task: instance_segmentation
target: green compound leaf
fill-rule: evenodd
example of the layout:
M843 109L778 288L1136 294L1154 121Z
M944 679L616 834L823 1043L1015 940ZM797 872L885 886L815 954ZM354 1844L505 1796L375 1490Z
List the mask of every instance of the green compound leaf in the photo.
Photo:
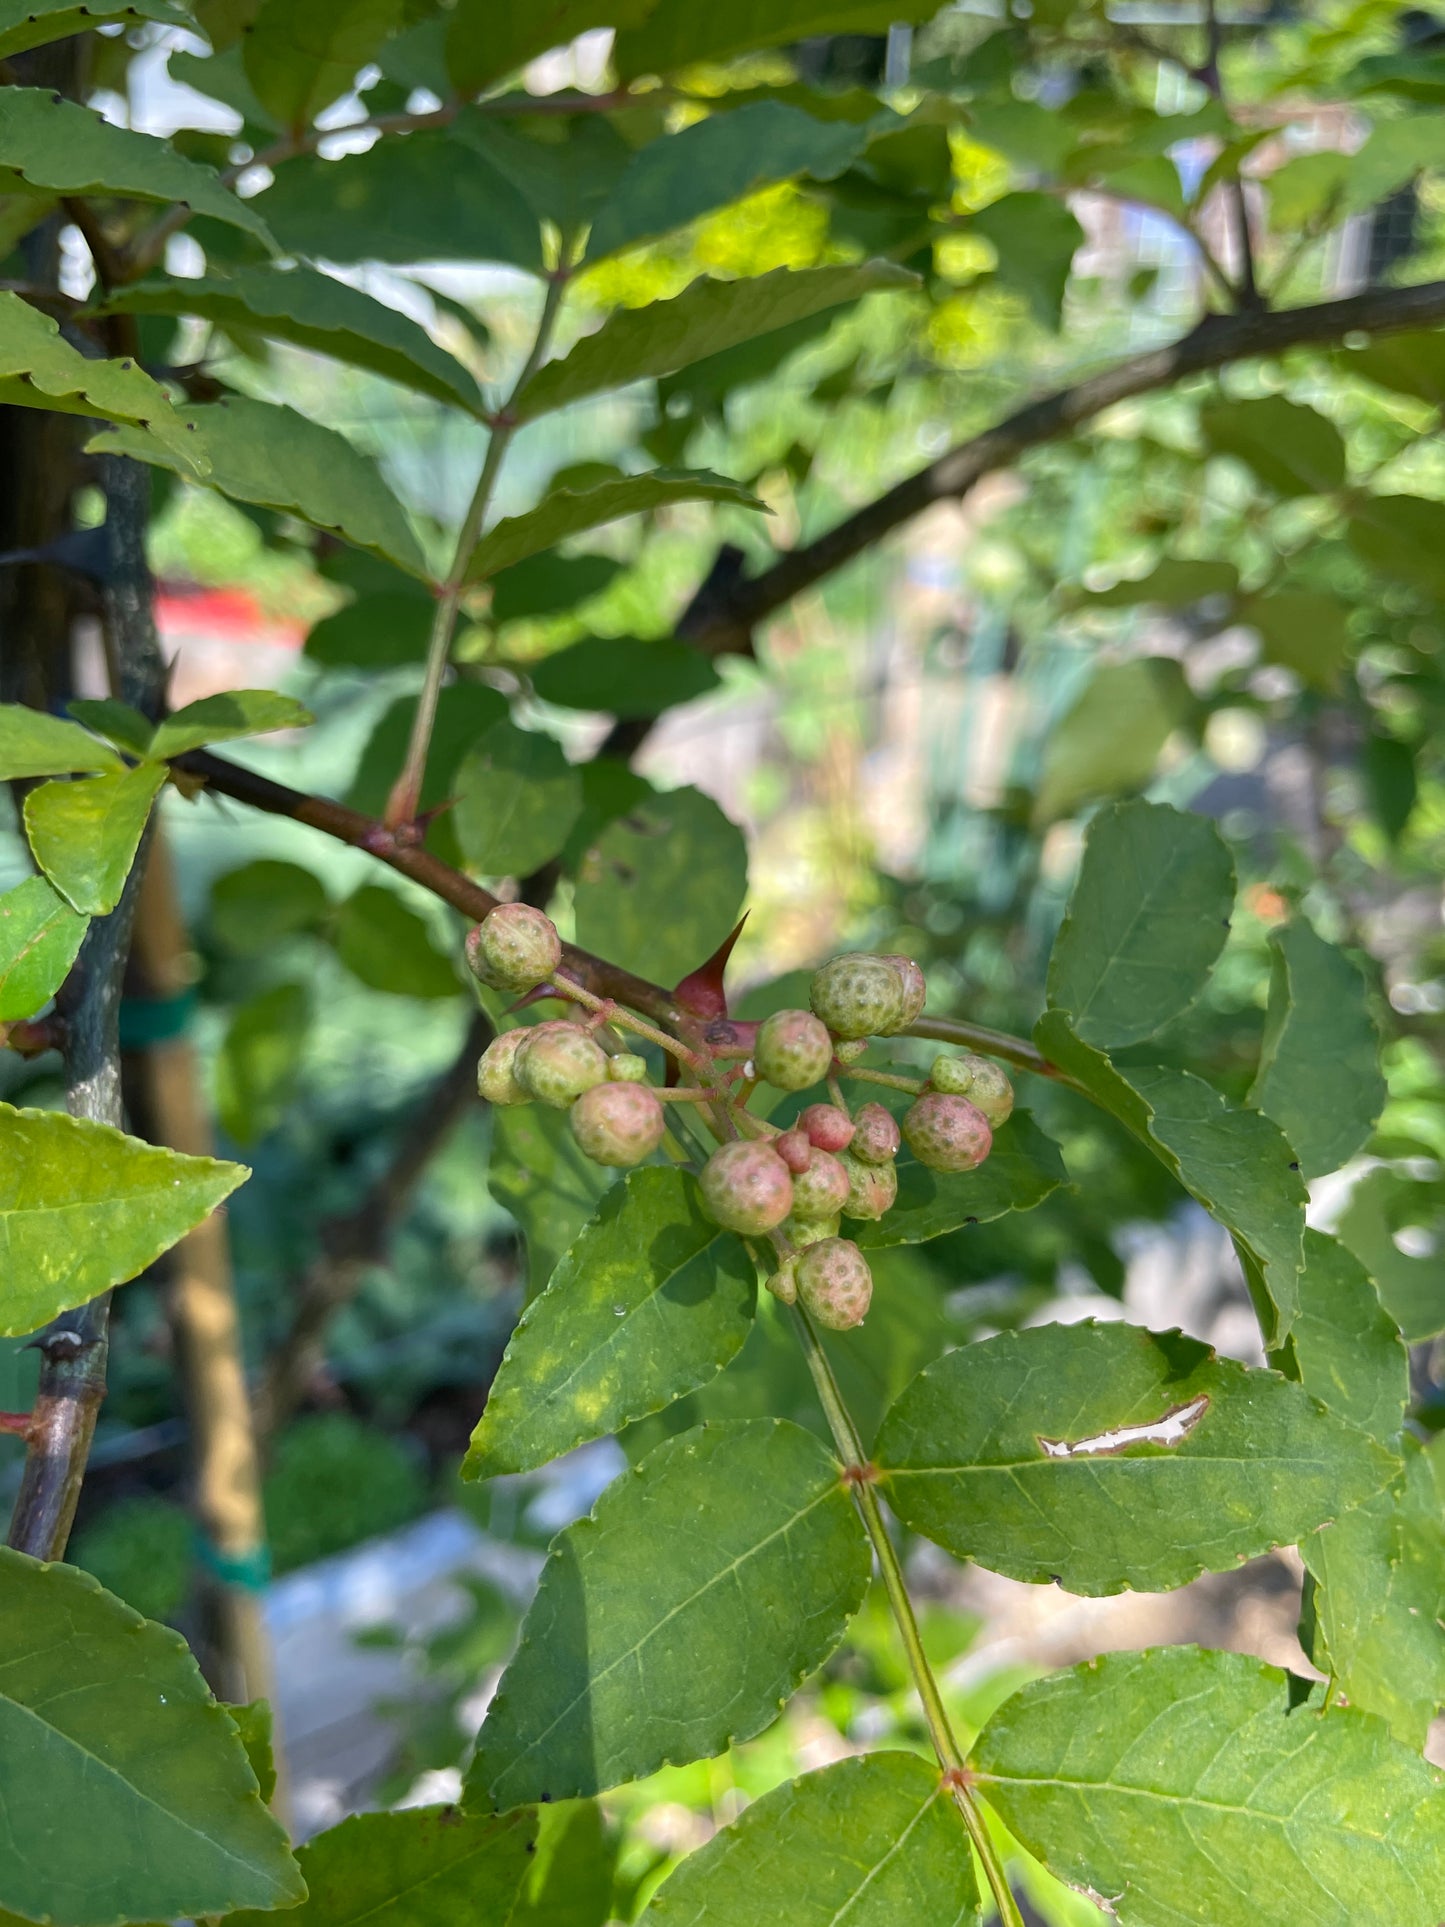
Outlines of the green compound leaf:
M1366 983L1360 969L1338 949L1324 942L1302 918L1271 934L1272 965L1267 1019L1258 1072L1248 1101L1278 1122L1293 1145L1306 1179L1337 1170L1367 1142L1385 1104L1386 1087L1379 1063L1379 1033L1368 1004Z
M959 1821L936 1767L915 1755L883 1750L864 1757L847 1759L776 1788L751 1804L738 1819L685 1859L660 1888L641 1917L642 1927L860 1927L970 1927L978 1920L978 1895L970 1856L961 1842Z
M566 538L628 516L690 501L715 501L767 512L757 497L740 484L706 470L659 470L603 482L589 489L558 489L525 514L502 520L485 535L474 552L467 575L470 582L484 581L527 557L549 549Z
M1348 1709L1320 1713L1313 1704L1288 1713L1288 1675L1245 1655L1182 1647L1104 1657L1029 1685L994 1714L973 1751L981 1790L1019 1840L1059 1878L1105 1900L1122 1927L1384 1927L1436 1927L1445 1885L1445 1793L1439 1773L1392 1739L1382 1721Z
M224 328L255 331L369 371L475 414L483 403L475 379L408 316L356 288L304 266L286 270L257 266L242 268L226 279L202 278L143 282L110 296L98 312L200 316Z
M385 138L368 149L332 160L310 154L277 166L272 185L250 203L270 223L286 252L342 264L372 260L399 265L446 260L508 263L537 273L543 266L539 222L516 186L457 132L464 118L454 127Z
M578 943L617 964L668 984L676 982L710 956L735 924L747 888L747 850L743 835L712 800L693 788L680 788L643 801L604 828L578 865L575 899Z
M426 576L424 557L401 507L382 480L375 464L341 435L285 407L235 395L223 402L179 410L208 466L204 481L223 495L295 515L418 576ZM88 444L92 451L119 453L185 474L166 446L142 430L124 428L101 433Z
M596 333L580 341L567 356L543 367L524 388L513 409L523 421L569 405L592 394L641 380L670 374L701 359L823 311L854 302L873 290L917 287L917 277L890 263L877 261L854 266L798 270L780 269L755 278L726 282L701 277L672 300L615 312Z
M32 877L0 896L0 1024L33 1017L60 987L77 955L90 920L72 909L43 877Z
M514 1330L463 1466L463 1477L482 1478L537 1468L586 1440L608 1435L706 1383L740 1350L751 1328L756 1305L755 1267L740 1240L711 1223L700 1210L695 1179L677 1168L636 1169L612 1189Z
M282 860L261 858L219 877L212 886L209 915L212 932L223 946L241 956L260 955L288 936L318 927L330 911L330 900L324 885L312 870Z
M141 759L148 755L155 728L154 724L129 704L110 697L99 699L74 699L67 704L68 712L83 725L116 746Z
M167 759L211 743L310 725L315 717L297 700L265 689L241 689L202 698L173 713L157 727L148 752L156 760Z
M0 780L63 774L123 770L123 761L110 747L76 724L19 704L0 704Z
M1317 1663L1328 1668L1354 1706L1385 1718L1397 1738L1419 1752L1445 1695L1445 1477L1437 1444L1424 1452L1409 1440L1404 1474L1394 1487L1301 1542L1305 1564L1318 1583L1315 1598L1318 1633Z
M1187 718L1192 699L1178 663L1166 657L1137 657L1126 661L1096 663L1080 692L1046 738L1032 813L1033 828L1038 832L1056 820L1076 814L1088 802L1141 790L1153 780L1165 742Z
M538 1810L536 1848L506 1927L605 1927L611 1917L617 1846L595 1801L556 1803Z
M581 815L584 803L581 777L555 739L539 732L522 730L505 718L486 731L462 760L455 779L454 827L467 867L485 876L526 876L559 854Z
M689 646L665 640L647 642L629 637L590 637L576 643L528 667L534 691L542 700L568 708L600 712L627 718L652 718L712 691L722 680L711 659Z
M1242 1256L1254 1267L1261 1297L1255 1306L1273 1327L1265 1336L1271 1346L1284 1342L1297 1312L1304 1208L1308 1196L1290 1144L1274 1123L1256 1112L1232 1108L1212 1087L1190 1073L1152 1066L1115 1067L1103 1053L1080 1043L1069 1029L1066 1013L1047 1012L1035 1027L1035 1039L1048 1058L1072 1075L1158 1156L1197 1201L1231 1231Z
M490 615L496 626L533 616L554 614L569 610L601 593L623 570L624 564L609 556L586 553L568 556L552 554L533 557L492 578Z
M1279 395L1210 404L1200 410L1200 424L1211 454L1232 456L1246 464L1266 487L1287 496L1329 493L1344 486L1346 465L1344 441L1334 423L1314 409Z
M1050 1008L1069 1012L1072 1031L1081 1040L1104 1050L1147 1039L1191 1006L1202 991L1227 937L1235 887L1233 860L1212 820L1144 801L1130 801L1102 809L1090 825L1079 875L1050 958L1047 995Z
M923 1243L972 1223L986 1223L1010 1212L1030 1210L1068 1179L1059 1149L1035 1124L1028 1112L1018 1112L995 1134L991 1156L975 1171L962 1174L939 1174L918 1163L905 1145L897 1158L898 1192L896 1203L880 1221L852 1225L849 1233L863 1249Z
M586 253L591 261L667 233L715 209L729 205L761 187L802 174L824 181L843 173L865 147L872 130L868 124L824 120L779 100L760 100L720 113L643 146L633 157L592 228Z
M590 1795L672 1765L708 1757L763 1730L801 1681L831 1653L867 1590L872 1565L866 1537L831 1456L809 1433L780 1420L696 1428L663 1444L604 1493L591 1514L556 1539L520 1640L482 1728L464 1796L468 1806L506 1808L530 1801Z
M596 1211L600 1200L617 1181L614 1174L586 1157L577 1144L565 1114L549 1107L532 1104L492 1112L492 1146L486 1182L493 1198L517 1220L526 1247L529 1302L542 1292L561 1260Z
M645 73L664 74L699 61L715 61L812 36L839 33L880 33L896 22L918 23L937 12L937 0L863 0L732 0L725 6L703 9L690 0L662 0L649 9L643 24L619 35L615 58L620 76L628 80Z
M180 1634L144 1620L79 1569L0 1549L0 1811L5 1813L6 1847L0 1858L0 1905L40 1922L63 1921L70 1927L111 1927L126 1921L228 1913L238 1907L278 1908L293 1905L305 1891L282 1830L265 1809L236 1726L210 1695Z
M303 651L307 659L323 666L368 669L385 668L423 662L435 612L430 599L418 594L383 593L363 596L318 621L308 633Z
M121 22L128 28L146 21L158 21L172 26L192 27L187 16L164 0L89 0L88 4L75 4L73 0L0 0L0 60L58 41L105 24Z
M527 1808L499 1817L471 1818L453 1807L433 1806L354 1815L301 1847L296 1857L310 1896L286 1917L300 1927L438 1927L456 1927L458 1921L505 1922L527 1870L536 1831L536 1813ZM248 1912L232 1916L233 1927L275 1927L274 1915Z
M188 471L192 469L194 450L188 446L186 429L159 384L132 362L87 357L63 338L56 322L12 292L0 292L0 401L12 405L38 407L64 413L140 424L168 444Z
M602 27L626 28L645 18L654 0L536 0L525 8L498 9L492 0L459 0L449 22L446 39L446 67L457 93L466 97L474 96L550 49L564 45L583 33Z
M1304 1266L1299 1285L1300 1307L1290 1337L1302 1385L1328 1409L1393 1449L1398 1443L1409 1398L1409 1355L1394 1320L1384 1309L1367 1268L1338 1240L1310 1227L1304 1233Z
M898 1399L880 1429L874 1454L886 1477L888 1501L904 1522L954 1553L1022 1581L1059 1580L1070 1590L1095 1597L1124 1590L1165 1591L1298 1538L1381 1491L1399 1470L1395 1457L1324 1409L1299 1386L1272 1372L1250 1370L1177 1333L1154 1334L1129 1325L1087 1323L1008 1333L956 1350L925 1369Z
M136 1275L209 1215L249 1174L244 1166L152 1147L107 1126L71 1118L63 1113L16 1109L0 1103L0 1245L7 1255L0 1285L0 1334L11 1336L34 1331L57 1315Z
M116 126L88 108L47 90L8 86L0 94L0 168L11 169L34 188L62 195L101 195L188 206L192 211L245 230L269 245L270 233L256 206L234 197L211 168L182 157L166 141Z
M262 1698L242 1704L223 1703L226 1711L234 1723L257 1781L262 1800L269 1805L275 1792L277 1778L274 1745L274 1718L270 1703Z
M350 89L359 69L371 62L392 31L401 24L406 11L401 0L261 0L248 24L243 45L243 67L258 100L282 128L302 133L322 110Z
M80 912L94 915L110 913L120 900L155 798L169 774L163 765L146 764L122 773L43 783L26 795L23 810L26 832L37 863L62 895Z
M354 976L371 988L388 993L430 999L454 997L463 987L451 958L435 946L430 923L392 890L380 885L363 885L341 905L332 935L339 957Z

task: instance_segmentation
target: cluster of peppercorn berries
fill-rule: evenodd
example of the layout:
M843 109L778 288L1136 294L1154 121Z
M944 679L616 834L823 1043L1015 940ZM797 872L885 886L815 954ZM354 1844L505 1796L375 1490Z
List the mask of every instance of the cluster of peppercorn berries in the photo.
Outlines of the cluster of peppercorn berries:
M742 1097L733 1088L734 1071L695 1093L747 1134L722 1144L707 1158L699 1177L703 1208L713 1222L744 1237L769 1238L780 1260L768 1288L785 1303L800 1302L819 1322L838 1330L860 1324L871 1302L872 1276L859 1245L840 1235L842 1220L881 1220L897 1197L896 1156L903 1141L920 1164L945 1174L972 1171L990 1154L993 1130L1011 1114L1014 1094L1006 1074L991 1061L970 1053L936 1058L926 1083L900 1082L916 1095L900 1123L877 1101L852 1110L837 1102L810 1103L784 1131L744 1109L757 1080L793 1094L850 1072L872 1039L905 1031L922 1013L927 988L918 965L905 957L851 953L831 959L811 979L810 1010L781 1010L756 1025L750 1058L741 1066ZM666 1130L663 1101L646 1081L646 1060L628 1050L609 1054L598 1041L600 1011L586 1024L556 1020L500 1034L480 1059L477 1084L482 1095L501 1106L537 1100L568 1111L572 1131L583 1153L605 1166L630 1167L656 1151ZM494 909L467 940L468 963L480 981L507 992L529 992L555 978L562 952L555 928L541 912L519 904ZM565 979L555 979L559 996L578 994Z

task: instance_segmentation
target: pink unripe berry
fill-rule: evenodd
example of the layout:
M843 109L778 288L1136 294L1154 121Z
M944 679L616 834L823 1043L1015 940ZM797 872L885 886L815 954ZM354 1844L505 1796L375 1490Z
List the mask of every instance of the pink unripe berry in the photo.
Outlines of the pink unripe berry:
M721 1227L746 1235L757 1235L777 1227L793 1208L793 1181L790 1171L770 1144L753 1140L731 1142L713 1152L703 1169L700 1181L704 1208L708 1216Z
M524 1104L530 1101L530 1094L517 1080L515 1062L517 1051L530 1034L524 1027L497 1034L479 1059L477 1070L477 1085L479 1096L494 1105L501 1106Z
M992 1133L986 1116L962 1095L933 1091L924 1093L910 1108L903 1119L903 1137L920 1163L935 1171L957 1173L975 1169L988 1155L992 1145Z
M644 1084L603 1082L584 1092L572 1106L568 1119L576 1141L586 1156L607 1167L629 1167L640 1163L657 1148L666 1129L663 1108L652 1089Z
M608 1058L593 1038L577 1026L563 1021L548 1021L526 1032L514 1060L517 1081L527 1093L556 1108L566 1109L586 1091L606 1080Z
M799 1300L818 1322L834 1330L846 1330L860 1325L869 1307L872 1293L872 1276L866 1260L855 1243L841 1238L829 1238L812 1245L796 1261L796 1287Z
M896 1157L901 1141L900 1126L881 1103L871 1102L861 1106L855 1117L855 1133L850 1148L852 1155L868 1164L885 1164Z
M817 1016L803 1010L785 1010L771 1014L760 1024L753 1053L753 1060L759 1074L765 1081L782 1090L797 1091L816 1083L826 1075L833 1056L833 1045L826 1026Z
M821 1150L836 1153L848 1147L854 1135L855 1127L847 1112L835 1105L819 1103L806 1107L797 1121L797 1129L805 1132L811 1144Z
M779 1135L773 1142L773 1147L792 1173L796 1176L806 1171L813 1155L814 1148L804 1130L795 1128Z
M793 1211L799 1217L811 1220L836 1215L842 1208L850 1193L849 1175L837 1156L810 1147L810 1161L804 1173L795 1175L793 1187L794 1195Z
M889 954L882 959L898 973L903 992L903 1015L901 1029L911 1025L922 1013L926 1002L927 988L923 971L914 960L900 954Z
M966 1096L995 1129L1006 1121L1012 1112L1014 1104L1013 1088L1004 1070L991 1060L972 1053L964 1053L955 1057L941 1056L935 1060L930 1073L930 1082L936 1091Z
M903 984L896 970L883 958L862 953L849 953L833 958L816 972L810 984L810 1004L815 1013L835 1036L844 1040L860 1040L870 1036L892 1034L902 1023L904 1004Z
M848 1196L842 1207L843 1215L853 1219L875 1221L883 1217L896 1200L898 1181L896 1167L891 1161L884 1164L867 1164L849 1152L842 1153L839 1160L849 1180Z
M530 990L551 978L561 960L561 943L555 926L543 912L524 903L497 905L468 936L464 947L470 969L481 982L503 991L518 993Z

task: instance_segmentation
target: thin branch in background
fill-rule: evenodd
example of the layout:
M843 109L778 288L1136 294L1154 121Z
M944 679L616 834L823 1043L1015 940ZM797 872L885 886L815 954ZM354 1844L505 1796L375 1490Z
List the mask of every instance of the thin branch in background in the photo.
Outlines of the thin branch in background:
M473 1016L457 1058L414 1108L402 1130L393 1161L356 1210L326 1222L320 1232L322 1252L305 1273L295 1291L289 1328L269 1361L256 1404L256 1429L263 1441L271 1438L303 1401L321 1366L326 1329L334 1315L355 1296L368 1270L385 1261L394 1234L431 1159L477 1102L476 1061L494 1034L489 1018L480 1010Z
M1251 226L1244 181L1237 171L1230 182L1230 194L1235 216L1236 233L1240 254L1240 283L1236 296L1239 306L1246 311L1259 311L1265 304L1257 279ZM1196 75L1220 105L1224 105L1224 91L1220 64L1223 36L1216 0L1206 0L1206 58Z
M50 1323L34 1342L42 1357L40 1380L27 1440L28 1450L10 1528L9 1545L41 1559L57 1559L65 1552L106 1381L109 1299L108 1293ZM145 837L116 910L91 924L76 964L56 1001L64 1028L67 1107L73 1116L123 1129L118 1023L122 983L149 838ZM144 548L149 509L150 471L122 457L105 457L103 463L110 542L110 574L103 591L103 623L117 697L147 714L158 715L166 676L155 633Z

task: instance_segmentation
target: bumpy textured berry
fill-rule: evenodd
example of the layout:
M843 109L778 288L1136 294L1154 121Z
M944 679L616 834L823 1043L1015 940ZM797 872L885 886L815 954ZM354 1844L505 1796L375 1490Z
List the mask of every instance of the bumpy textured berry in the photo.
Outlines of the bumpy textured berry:
M869 1039L865 1037L851 1040L841 1039L836 1042L834 1054L838 1062L844 1065L850 1065L860 1060L866 1053L869 1048Z
M913 959L898 954L889 954L883 958L898 974L903 990L903 1015L901 1028L906 1028L922 1014L926 1001L926 982L922 969Z
M796 1274L796 1260L788 1259L766 1280L766 1289L785 1304L790 1305L796 1302L797 1295Z
M868 1164L882 1164L890 1162L896 1157L901 1141L899 1125L881 1103L871 1102L860 1107L855 1117L855 1134L849 1147L854 1157Z
M814 1148L804 1130L796 1128L779 1135L773 1142L773 1147L795 1177L806 1171L814 1154Z
M833 1045L826 1026L817 1016L803 1010L785 1010L771 1014L759 1026L753 1057L759 1075L770 1084L785 1091L800 1091L818 1082L827 1074L833 1053Z
M519 1084L515 1072L516 1051L530 1034L524 1027L498 1034L491 1042L479 1060L477 1070L477 1086L479 1095L492 1104L502 1107L530 1102L530 1093Z
M836 1237L840 1231L841 1214L835 1213L830 1216L814 1219L793 1215L786 1220L784 1227L794 1246L800 1251L823 1240Z
M629 1167L640 1163L655 1150L663 1137L665 1125L663 1107L649 1085L603 1082L584 1092L572 1106L568 1120L577 1143L589 1158L607 1167Z
M639 1084L646 1081L648 1068L646 1059L636 1053L624 1052L608 1057L607 1076L609 1082Z
M806 1107L797 1120L797 1128L806 1134L810 1143L819 1149L835 1153L849 1147L856 1128L846 1111L832 1104L817 1103Z
M818 1322L832 1329L847 1330L862 1323L872 1296L872 1277L866 1259L853 1241L832 1237L809 1247L796 1262L796 1286L798 1298Z
M933 1064L929 1080L936 1091L965 1096L986 1118L993 1129L1008 1120L1014 1105L1014 1092L1008 1077L1001 1067L987 1058L971 1053L965 1053L955 1057L940 1056Z
M794 1214L805 1219L812 1220L837 1215L850 1193L849 1177L843 1165L835 1155L810 1147L810 1159L807 1170L794 1176Z
M514 1062L517 1082L531 1095L556 1108L566 1108L586 1091L606 1080L607 1057L592 1037L576 1026L561 1020L539 1024L525 1034L525 1041L518 1048Z
M925 1093L910 1107L903 1120L903 1136L918 1161L931 1169L943 1172L964 1172L976 1168L987 1157L992 1145L992 1133L986 1116L962 1095L934 1091Z
M710 1155L700 1180L704 1209L709 1217L723 1227L746 1235L757 1235L777 1227L793 1208L793 1181L790 1172L771 1145L756 1141L739 1141L724 1145Z
M903 1021L904 993L899 973L883 958L862 953L849 953L830 960L812 978L809 1001L814 1012L835 1036L846 1041L895 1032Z
M856 1157L851 1150L840 1155L839 1159L849 1180L848 1196L842 1207L842 1214L852 1219L874 1221L882 1218L895 1202L898 1182L896 1168L891 1161L884 1164L869 1164Z
M528 905L517 903L496 906L467 937L465 946L468 965L480 981L500 990L516 993L527 991L550 979L561 960L561 943L555 926L543 912Z

